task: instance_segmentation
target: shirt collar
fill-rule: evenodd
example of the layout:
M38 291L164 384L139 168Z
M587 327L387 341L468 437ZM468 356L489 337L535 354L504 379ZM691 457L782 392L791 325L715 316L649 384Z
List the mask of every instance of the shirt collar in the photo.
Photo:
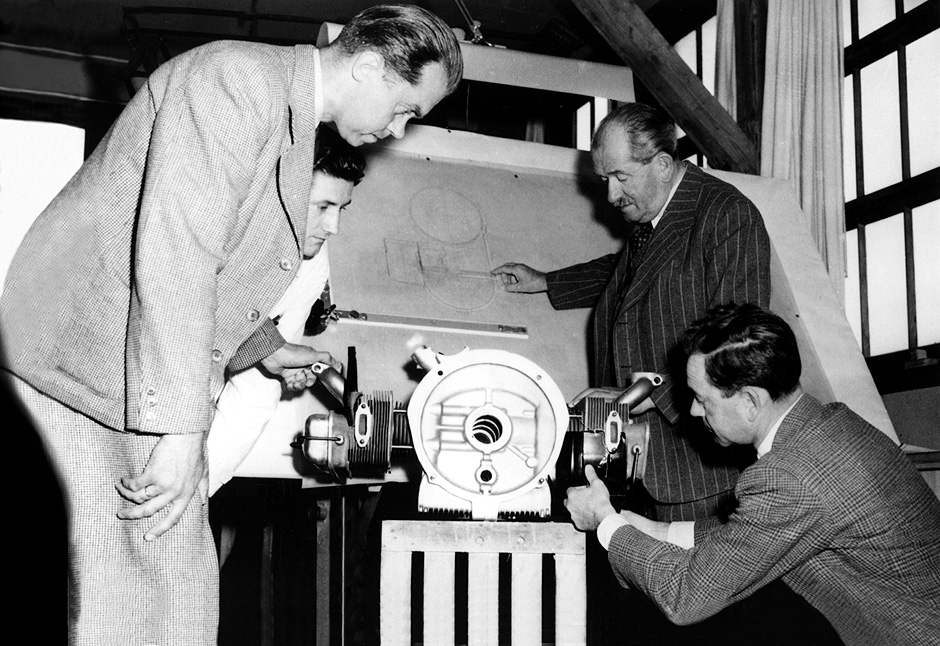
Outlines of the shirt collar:
M783 414L777 419L766 436L757 448L757 458L759 459L765 455L770 451L777 432L782 422L801 398L803 396L801 393L800 397L796 398Z
M671 189L663 206L655 218L650 222L654 229L655 229L659 222L661 220L668 205L671 201L676 191L684 176L686 168L684 161L681 165L680 173L677 179L671 188Z

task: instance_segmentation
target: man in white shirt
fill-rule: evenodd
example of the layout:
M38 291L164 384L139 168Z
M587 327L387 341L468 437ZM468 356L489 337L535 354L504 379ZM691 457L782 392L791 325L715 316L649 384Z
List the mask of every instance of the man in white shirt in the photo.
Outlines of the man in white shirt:
M341 214L351 201L353 188L364 176L366 163L362 154L343 140L330 127L322 126L317 129L316 149L303 250L303 260L296 276L282 297L269 313L269 317L285 341L294 344L302 343L307 320L313 305L328 286L330 271L327 239L340 232ZM288 390L299 390L313 385L317 379L310 367L285 370L279 377L266 370L262 363L235 373L228 378L218 401L207 443L209 466L209 492L210 496L233 477L234 472L250 451L274 415L284 387ZM329 352L319 347L310 356L320 362L340 367Z
M659 523L627 511L618 514L610 504L605 484L588 468L588 486L569 489L565 505L578 529L596 532L621 585L637 587L654 602L671 622L682 625L700 622L780 579L828 618L846 645L937 643L940 632L940 503L903 453L886 436L839 403L824 405L800 389L800 357L793 331L781 318L752 304L715 307L688 330L682 341L687 359L687 383L695 398L690 413L701 418L721 446L751 444L757 451L758 461L742 473L734 489L739 506L727 521ZM770 616L780 611L771 605Z

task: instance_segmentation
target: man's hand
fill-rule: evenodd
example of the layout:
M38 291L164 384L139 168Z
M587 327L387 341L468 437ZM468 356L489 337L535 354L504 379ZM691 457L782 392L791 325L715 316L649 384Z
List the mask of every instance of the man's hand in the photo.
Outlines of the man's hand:
M537 293L547 291L547 284L545 274L524 264L516 263L506 263L490 271L492 275L500 277L502 289L507 292L526 293Z
M268 373L282 377L285 388L292 391L298 391L310 387L316 382L317 378L311 368L314 363L321 362L332 366L342 373L342 366L340 362L334 361L330 353L318 351L306 345L287 343L260 362L263 367Z
M618 514L610 502L608 490L591 465L585 465L584 472L588 482L587 486L572 487L567 490L567 495L564 505L569 512L575 527L582 531L595 531L605 517Z
M284 388L290 391L300 391L313 386L318 379L318 375L311 365L303 368L291 368L285 369L281 376L283 381ZM343 369L343 363L336 361L330 362L321 362L332 366L338 372L342 375Z
M166 517L148 530L144 537L146 541L154 541L175 525L198 490L201 505L208 501L208 475L204 450L206 433L187 434L170 434L162 436L155 446L143 472L135 478L124 477L114 486L122 496L136 505L117 512L118 517L125 520L147 518L164 509L168 510Z

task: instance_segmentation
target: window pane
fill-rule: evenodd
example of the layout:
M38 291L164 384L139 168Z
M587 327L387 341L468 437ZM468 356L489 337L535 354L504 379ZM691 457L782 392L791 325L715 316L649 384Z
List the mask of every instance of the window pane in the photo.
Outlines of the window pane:
M910 44L906 50L909 124L910 140L911 172L913 176L940 166L940 121L937 117L940 100L940 30L936 30Z
M696 64L696 32L694 30L675 44L674 48L676 52L688 66L693 73L697 75L698 71ZM686 135L685 131L681 128L677 126L677 138L681 138Z
M895 0L858 0L859 26L859 39L863 37L892 21L896 18L895 11Z
M940 201L934 201L913 210L914 263L916 294L916 305L918 340L918 346L940 343Z
M923 3L928 0L904 0L904 11L907 12Z
M901 181L899 94L897 64L897 54L894 53L865 68L861 72L864 184L864 192L868 194Z
M844 88L843 133L843 162L845 202L853 201L857 197L856 184L855 126L854 113L853 76L845 77Z
M693 73L698 74L696 62L696 32L692 31L674 45L675 51L689 67Z
M846 47L852 44L851 31L851 0L840 0L840 11L842 22L843 43L845 48Z
M717 51L716 47L717 31L717 16L710 19L702 25L702 59L703 63L702 78L703 83L707 90L713 95L715 94L715 63L708 64L709 60L713 62L717 60Z
M907 305L903 227L903 216L896 215L866 227L866 261L868 284L870 351L871 356L907 349L908 345L907 326Z
M858 230L854 230L846 232L846 269L845 292L845 313L848 321L858 343L861 348L861 318L858 250Z
M589 102L577 109L576 114L576 147L581 150L586 151L590 151L590 142L592 134L591 127L591 103Z
M2 227L0 238L0 292L10 262L22 238L34 220L83 163L84 149L84 129L53 123L0 119L0 220Z
M592 125L592 134L597 128L602 120L607 116L610 111L610 100L599 97L594 97L594 122Z

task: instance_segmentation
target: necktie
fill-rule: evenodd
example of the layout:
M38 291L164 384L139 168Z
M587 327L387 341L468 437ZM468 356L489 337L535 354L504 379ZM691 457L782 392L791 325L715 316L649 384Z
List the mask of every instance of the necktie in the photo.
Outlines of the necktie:
M635 264L647 243L653 235L653 225L649 222L635 225L630 237L629 245L631 256L631 264Z

